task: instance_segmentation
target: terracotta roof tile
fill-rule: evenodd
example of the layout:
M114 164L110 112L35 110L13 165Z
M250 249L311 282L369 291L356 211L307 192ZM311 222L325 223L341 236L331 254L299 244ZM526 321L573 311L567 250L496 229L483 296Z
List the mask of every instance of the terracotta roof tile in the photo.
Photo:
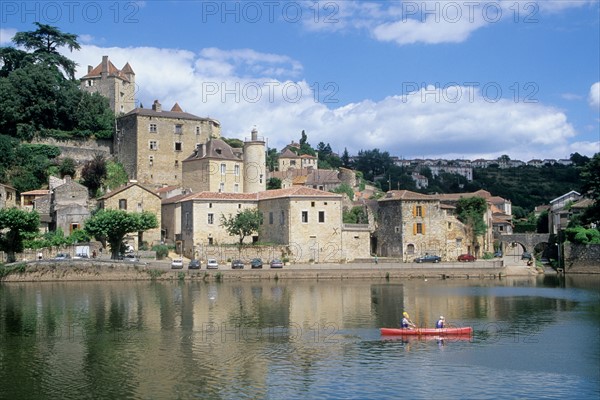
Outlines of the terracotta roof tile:
M47 189L37 189L39 190L34 190L26 192L21 193L21 195L31 195L40 196L45 195L49 193L49 190Z
M134 186L137 186L160 198L160 196L154 191L147 188L136 182L131 182L127 184L117 188L99 198L99 200L105 200L114 196L117 194L122 192Z

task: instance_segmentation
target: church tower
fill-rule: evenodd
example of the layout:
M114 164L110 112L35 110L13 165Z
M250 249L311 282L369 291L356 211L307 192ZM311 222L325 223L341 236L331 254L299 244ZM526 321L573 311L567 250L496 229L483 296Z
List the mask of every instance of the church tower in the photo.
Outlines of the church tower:
M266 190L266 163L265 142L263 137L258 136L258 132L256 128L251 131L251 135L250 139L246 138L244 144L243 159L244 163L243 186L243 191L246 193L255 193Z

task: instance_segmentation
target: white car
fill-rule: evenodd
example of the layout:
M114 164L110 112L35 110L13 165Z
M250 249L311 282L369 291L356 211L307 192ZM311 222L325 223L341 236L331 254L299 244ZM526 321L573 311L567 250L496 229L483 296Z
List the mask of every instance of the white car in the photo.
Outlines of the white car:
M218 264L216 260L217 259L208 259L207 264L207 269L218 269Z
M171 264L171 268L174 269L182 269L183 267L183 260L180 258L176 259L173 259Z

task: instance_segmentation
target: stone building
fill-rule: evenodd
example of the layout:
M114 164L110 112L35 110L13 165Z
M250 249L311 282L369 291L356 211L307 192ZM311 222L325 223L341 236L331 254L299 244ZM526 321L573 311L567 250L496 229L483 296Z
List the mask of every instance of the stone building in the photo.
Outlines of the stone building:
M465 226L452 215L453 207L442 203L436 196L416 193L405 190L388 192L385 197L379 200L379 225L377 233L377 254L381 256L402 258L406 262L411 261L415 258L427 254L439 255L444 260L453 260L462 253L475 253L475 249L471 248L470 240L467 236Z
M164 200L163 205L176 209L173 203L180 203L181 228L180 247L186 257L202 257L199 251L207 246L230 245L238 242L237 237L232 237L220 224L221 215L229 216L246 209L258 208L263 216L263 221L258 233L245 239L245 244L259 241L288 246L295 261L333 262L369 257L369 231L367 227L345 227L342 222L342 195L299 186L293 188L264 191L256 193L226 193L204 192L191 194L176 201Z
M64 232L65 236L72 234L74 230L83 228L83 222L90 217L90 212L88 208L88 203L89 195L88 188L72 180L70 176L65 176L63 183L52 188L51 193L51 212L53 224L53 229L60 229Z
M221 139L212 139L204 144L198 144L192 155L183 161L183 186L194 192L249 193L257 193L266 189L266 156L264 139L258 136L257 129L252 129L251 138L246 138L243 148L233 148Z
M136 182L130 181L129 183L106 194L98 200L98 207L101 209L114 209L123 210L129 212L149 212L157 216L158 227L144 232L143 235L143 241L147 242L150 247L161 242L161 199L158 194ZM130 235L125 239L137 249L139 249L139 239L137 235Z
M17 199L17 193L16 189L8 185L0 184L0 209L5 208L12 208L17 206L16 197Z
M278 155L278 171L284 172L290 169L317 168L317 157L310 155L306 154L302 155L298 155L292 151L289 147L300 147L293 144L288 146Z
M114 140L114 150L117 160L122 163L130 179L136 180L142 184L155 187L182 185L182 162L200 145L206 143L210 138L220 138L220 122L210 118L202 118L183 111L177 103L170 111L163 111L160 103L156 99L151 109L137 108L117 119L117 132Z
M97 92L108 99L110 104L110 108L117 114L123 114L132 111L135 107L135 95L136 91L135 80L135 73L128 62L122 69L117 69L107 56L103 56L100 64L94 68L89 64L87 74L81 78L81 89L91 93Z

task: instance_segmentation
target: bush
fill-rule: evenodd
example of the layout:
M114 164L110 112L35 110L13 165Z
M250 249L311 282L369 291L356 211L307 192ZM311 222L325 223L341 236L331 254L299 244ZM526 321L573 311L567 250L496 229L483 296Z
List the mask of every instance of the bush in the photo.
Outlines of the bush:
M158 260L161 260L168 256L169 252L169 247L166 245L156 245L152 247L152 251L156 251L156 256Z

